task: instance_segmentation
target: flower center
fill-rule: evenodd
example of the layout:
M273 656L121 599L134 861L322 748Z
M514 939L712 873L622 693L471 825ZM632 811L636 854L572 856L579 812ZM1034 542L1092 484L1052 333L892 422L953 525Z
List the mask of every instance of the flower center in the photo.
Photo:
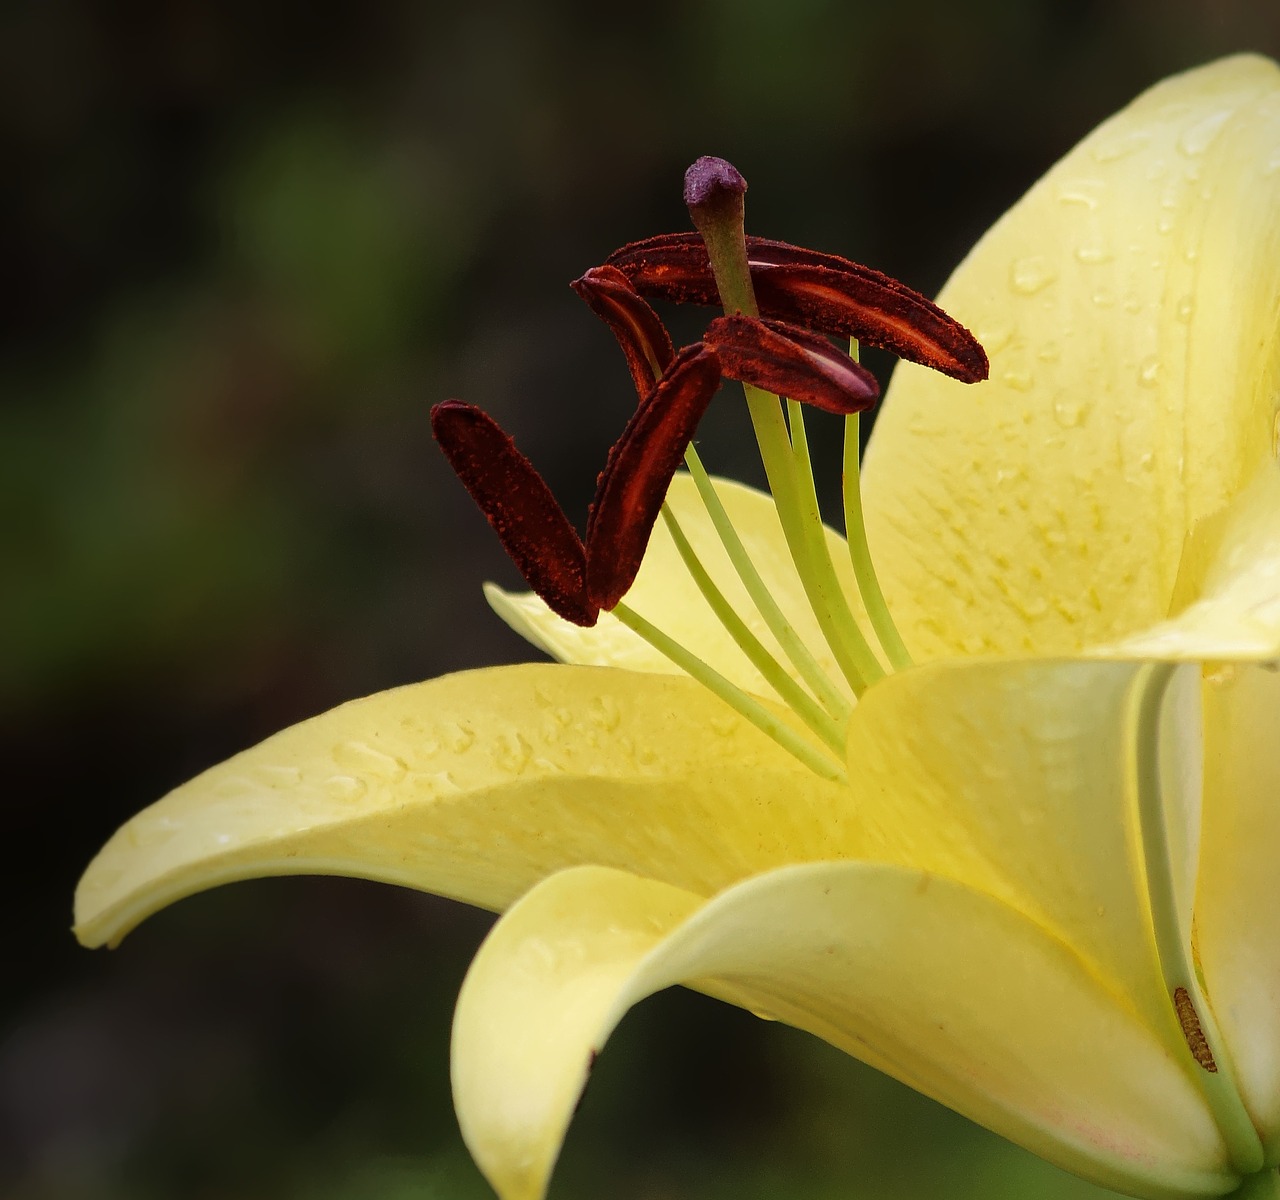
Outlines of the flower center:
M437 440L531 586L557 615L587 627L605 610L824 778L843 779L846 732L854 698L887 674L912 663L876 577L864 527L859 473L860 413L878 398L878 384L857 360L861 340L971 383L987 377L987 358L973 336L924 297L885 275L836 256L744 235L744 179L724 160L703 158L686 173L685 201L699 233L664 235L624 247L572 285L609 326L622 348L641 401L602 471L583 541L533 468L490 417L456 400L436 406L431 417ZM837 674L833 678L806 645L758 572L691 442L695 430L722 377L740 381L785 542ZM733 682L625 602L659 515L701 594L730 637L808 733ZM835 568L817 497L803 411L805 403L844 416L843 501L848 550L867 628L858 620ZM783 656L765 646L715 583L664 497L681 457L736 575ZM677 353L645 295L686 303L721 304L726 315L711 322L702 341ZM831 335L849 338L848 355L828 340Z

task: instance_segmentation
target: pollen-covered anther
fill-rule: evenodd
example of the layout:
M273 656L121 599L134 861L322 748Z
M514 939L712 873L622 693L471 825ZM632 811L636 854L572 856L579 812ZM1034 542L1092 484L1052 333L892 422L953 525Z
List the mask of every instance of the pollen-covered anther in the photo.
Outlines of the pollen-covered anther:
M611 266L592 267L570 285L596 315L609 327L623 351L639 397L645 397L670 364L675 354L671 338L658 315L634 288L624 273Z
M980 342L961 324L920 293L888 275L844 258L764 238L746 237L746 249L750 276L761 315L834 336L851 337L968 383L986 379L990 366ZM630 244L613 253L605 262L619 269L642 295L674 302L716 306L721 300L703 238L697 233L661 235Z
M1178 987L1174 990L1174 1005L1186 1041L1194 1059L1203 1069L1210 1073L1218 1073L1218 1067L1192 1000L1186 988Z
M643 400L612 449L600 478L589 518L586 538L587 592L592 605L609 611L626 593L636 577L670 482L721 380L720 363L715 351L700 342L682 349L658 383Z
M785 322L736 315L712 320L703 339L718 352L722 375L833 413L845 415L869 409L879 397L879 387L874 375L823 336Z
M540 475L493 418L480 409L455 399L435 405L431 412L433 434L458 477L487 518L505 550L532 589L559 616L582 627L596 624L599 609L588 600L586 558L583 542Z

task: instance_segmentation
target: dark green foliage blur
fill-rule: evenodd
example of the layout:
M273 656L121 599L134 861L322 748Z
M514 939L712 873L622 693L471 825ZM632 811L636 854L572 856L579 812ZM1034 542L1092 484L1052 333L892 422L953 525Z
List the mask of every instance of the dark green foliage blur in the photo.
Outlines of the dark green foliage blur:
M605 450L630 410L629 381L611 340L564 284L621 242L686 225L679 198L682 168L702 152L732 158L749 178L752 230L851 255L932 292L982 229L1091 125L1162 75L1239 48L1280 53L1277 7L1247 0L673 0L623 6L575 0L473 0L454 6L398 0L320 7L289 0L14 0L0 9L0 264L1 697L5 761L3 882L8 948L0 985L0 1194L15 1200L467 1199L488 1194L461 1146L448 1102L447 1051L451 1002L488 918L462 907L352 881L277 879L195 898L150 921L116 953L79 951L67 932L73 882L95 848L126 816L200 769L284 725L356 695L459 668L533 656L482 604L479 582L516 577L429 440L427 406L455 394L494 412L581 520ZM813 1040L678 991L652 999L629 1017L602 1059L566 1149L552 1196L651 1200L1070 1197L1098 1195ZM756 477L740 417L728 405L707 420L703 450L714 470Z

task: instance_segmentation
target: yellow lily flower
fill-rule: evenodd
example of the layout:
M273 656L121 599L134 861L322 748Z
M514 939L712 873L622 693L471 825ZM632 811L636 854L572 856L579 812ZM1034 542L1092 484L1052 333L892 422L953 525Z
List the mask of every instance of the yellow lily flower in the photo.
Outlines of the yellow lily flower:
M903 363L876 425L860 498L885 604L869 591L865 563L830 531L794 555L797 491L777 499L725 481L714 492L789 626L759 619L697 476L680 476L626 603L588 629L560 620L536 598L489 591L508 622L562 662L464 673L358 700L284 731L184 785L125 825L87 870L76 898L76 933L86 945L114 944L152 911L203 888L260 875L319 872L362 876L436 892L504 913L478 954L459 998L453 1041L455 1105L470 1149L504 1200L541 1197L592 1059L626 1009L651 992L679 982L811 1032L1081 1176L1143 1198L1271 1193L1280 1156L1280 785L1280 342L1280 68L1240 56L1164 81L1092 133L995 225L956 272L939 302L974 330L991 355L991 380L971 388ZM693 561L778 662L793 634L826 715L807 724L775 699L776 676L715 613ZM833 579L896 669L852 686L825 627L823 582ZM696 647L701 683L672 663ZM728 694L760 698L746 716L723 703ZM859 529L855 460L849 528Z

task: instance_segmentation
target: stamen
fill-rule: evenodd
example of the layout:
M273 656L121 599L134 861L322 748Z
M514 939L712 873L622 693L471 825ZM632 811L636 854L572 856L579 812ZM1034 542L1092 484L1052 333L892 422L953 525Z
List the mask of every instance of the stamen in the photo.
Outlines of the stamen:
M879 396L879 384L870 372L822 336L788 323L738 315L713 319L703 338L717 350L724 376L759 387L764 390L841 415L862 411L873 405Z
M558 615L577 625L590 626L596 623L599 609L588 599L586 559L583 543L540 475L496 422L480 409L455 399L436 404L431 412L433 434L456 473L492 526L502 545L534 592Z
M589 517L586 538L587 592L592 605L611 610L633 584L670 482L720 381L719 361L714 351L700 343L684 348L636 411L609 454Z
M786 671L760 640L754 635L714 582L694 551L670 506L663 504L662 515L675 545L690 574L713 612L738 646L783 701L837 754L844 756L846 738L842 726L838 726L819 705Z
M744 384L748 410L785 537L815 617L850 687L858 695L883 673L854 622L830 558L811 472L800 471L776 396ZM745 182L739 190L716 175L709 174L713 187L696 192L700 205L692 214L696 224L707 226L703 234L709 261L726 308L758 316L747 262L740 201ZM722 186L730 193L727 199L716 200L714 188Z
M639 397L644 398L674 359L674 348L669 334L658 315L636 291L622 272L611 266L598 266L590 269L570 285L596 315L608 325L623 351Z
M1258 1134L1241 1098L1230 1058L1223 1053L1224 1043L1211 1008L1201 988L1193 961L1190 932L1180 922L1160 767L1161 715L1178 664L1157 662L1143 667L1134 680L1127 741L1134 749L1131 776L1136 799L1143 859L1159 966L1190 1053L1204 1069L1196 1072L1196 1079L1225 1142L1232 1165L1244 1176L1262 1170L1265 1155ZM1186 1012L1196 1015L1197 1037L1193 1039L1187 1029ZM1216 1069L1210 1072L1205 1061L1213 1062Z
M847 774L842 764L831 759L776 716L757 700L742 690L689 650L622 603L618 603L612 611L617 619L767 735L777 742L818 775L834 782L847 783Z
M685 462L709 517L731 562L757 610L801 677L835 720L843 726L851 715L852 705L828 677L784 614L756 569L692 443L686 450Z
M893 669L900 670L912 665L912 660L896 626L882 591L872 559L866 533L860 484L860 416L855 412L846 417L844 435L842 489L846 539L852 566L869 620L880 644ZM857 342L851 342L851 354L856 354Z
M971 333L925 296L890 276L842 257L754 236L746 238L745 254L760 314L833 336L852 337L968 383L986 379L990 367L984 349ZM642 295L674 302L713 306L721 302L712 260L699 234L666 234L629 244L610 255L605 262L621 270ZM723 303L731 311L752 312L736 301Z
M816 494L802 406L794 400L787 399L787 415L796 477L804 484L801 496L807 529L816 529L821 537L821 564L835 582L834 567L826 540L824 527ZM884 677L885 671L869 645L853 617L842 589L840 595L847 649L860 673L868 685Z

